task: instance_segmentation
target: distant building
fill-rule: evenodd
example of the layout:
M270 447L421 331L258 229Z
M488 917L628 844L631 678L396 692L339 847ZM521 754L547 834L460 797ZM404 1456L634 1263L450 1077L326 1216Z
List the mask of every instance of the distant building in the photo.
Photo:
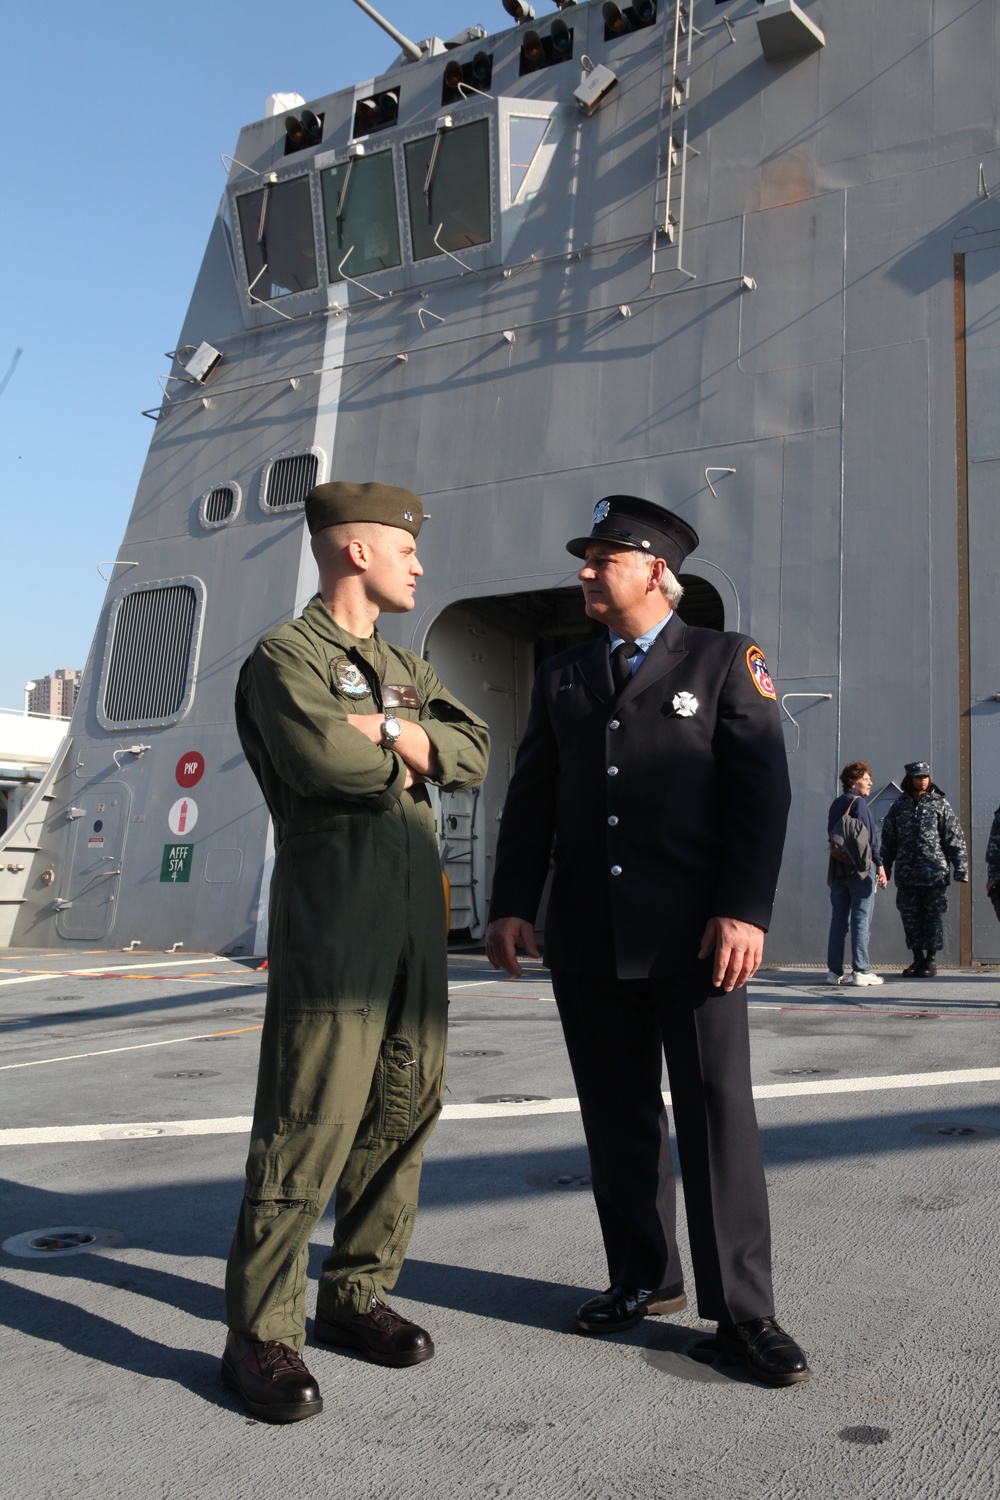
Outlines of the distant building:
M72 715L82 680L82 670L60 669L53 674L35 679L35 686L29 697L29 710L31 714L56 718L68 718Z

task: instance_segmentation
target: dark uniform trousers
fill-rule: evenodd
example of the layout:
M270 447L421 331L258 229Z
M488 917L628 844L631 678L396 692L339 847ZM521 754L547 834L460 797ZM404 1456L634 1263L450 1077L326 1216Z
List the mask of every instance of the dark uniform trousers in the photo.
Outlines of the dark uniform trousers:
M946 885L920 886L896 883L896 904L902 920L906 945L911 949L928 950L935 953L940 952L944 945L943 921L948 908L948 889Z
M442 1108L445 1076L447 997L441 888L437 880L417 904L399 957L395 981L383 999L370 993L358 1000L284 1001L279 985L271 988L265 1018L245 1193L229 1259L226 1281L227 1323L236 1334L261 1340L277 1339L300 1351L303 1347L309 1242L336 1189L336 1222L332 1249L323 1263L316 1308L331 1315L367 1312L373 1295L384 1301L399 1273L415 1220L423 1149Z
M606 1251L610 1281L654 1290L683 1281L675 1230L675 1181L667 1117L662 1096L662 1057L666 1058L700 1316L709 1321L739 1321L773 1315L768 1204L759 1136L752 1095L745 986L725 995L697 977L619 980L553 972L553 985L580 1100L591 1163L593 1189Z

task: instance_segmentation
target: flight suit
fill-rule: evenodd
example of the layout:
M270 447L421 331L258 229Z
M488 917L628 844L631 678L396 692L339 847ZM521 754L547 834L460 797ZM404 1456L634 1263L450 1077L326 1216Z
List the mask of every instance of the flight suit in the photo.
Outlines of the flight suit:
M425 786L404 790L406 767L396 754L373 744L346 721L349 713L379 712L369 683L376 674L386 710L421 724L436 749L443 770L438 785L450 791L480 783L486 772L489 736L485 724L448 694L426 661L379 638L359 640L337 626L317 595L299 618L267 634L241 669L235 711L241 742L273 817L276 853L269 908L268 990L245 1194L226 1273L227 1322L236 1335L303 1348L308 1241L336 1189L335 1239L321 1275L317 1307L330 1316L364 1313L394 1285L412 1231L423 1150L443 1100L447 1013L446 918L434 821Z

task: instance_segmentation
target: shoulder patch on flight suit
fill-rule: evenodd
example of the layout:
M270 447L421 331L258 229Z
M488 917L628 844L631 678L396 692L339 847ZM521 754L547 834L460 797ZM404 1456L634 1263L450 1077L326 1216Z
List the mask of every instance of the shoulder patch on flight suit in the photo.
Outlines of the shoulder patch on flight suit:
M340 693L354 700L359 700L370 696L370 689L360 669L344 655L330 658L330 664L336 689Z
M772 681L767 669L763 651L755 645L748 648L746 654L747 666L754 684L761 695L775 701L776 695Z

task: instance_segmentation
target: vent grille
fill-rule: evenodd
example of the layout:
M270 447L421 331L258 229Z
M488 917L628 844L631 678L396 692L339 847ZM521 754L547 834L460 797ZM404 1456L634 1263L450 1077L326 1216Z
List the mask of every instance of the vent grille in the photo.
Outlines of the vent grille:
M185 583L141 588L123 596L112 619L105 665L101 719L109 727L135 726L167 721L179 715L189 691L198 600L195 588Z
M215 525L221 524L231 516L235 502L235 495L233 490L229 485L211 490L205 501L205 519L207 523Z
M265 478L263 504L266 510L282 509L301 504L309 492L317 482L319 463L318 457L314 452L279 458L272 462Z

